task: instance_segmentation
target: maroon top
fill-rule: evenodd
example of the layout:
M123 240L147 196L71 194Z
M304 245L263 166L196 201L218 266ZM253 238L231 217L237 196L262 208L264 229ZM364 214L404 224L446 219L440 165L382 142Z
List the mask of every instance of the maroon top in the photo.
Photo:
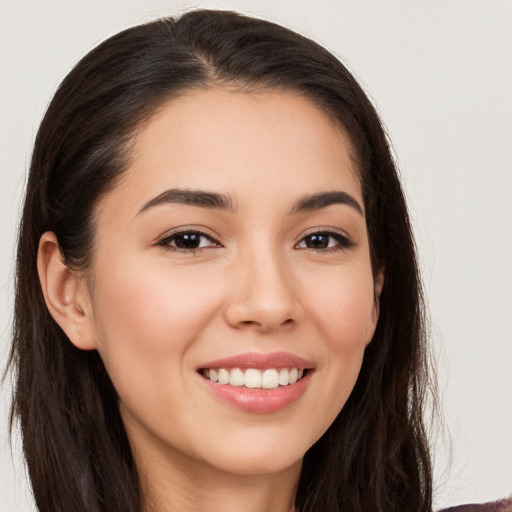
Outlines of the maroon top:
M507 499L495 502L483 504L471 504L459 506L452 507L445 509L439 512L512 512L512 498Z

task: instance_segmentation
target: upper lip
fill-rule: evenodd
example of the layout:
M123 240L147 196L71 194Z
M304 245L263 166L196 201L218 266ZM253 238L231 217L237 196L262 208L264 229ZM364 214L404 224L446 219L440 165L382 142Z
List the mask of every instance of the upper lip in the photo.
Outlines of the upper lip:
M253 368L257 369L270 368L282 368L286 367L290 368L307 369L313 368L313 363L307 360L287 352L259 353L253 352L249 352L215 360L206 363L199 367L208 369L217 368Z

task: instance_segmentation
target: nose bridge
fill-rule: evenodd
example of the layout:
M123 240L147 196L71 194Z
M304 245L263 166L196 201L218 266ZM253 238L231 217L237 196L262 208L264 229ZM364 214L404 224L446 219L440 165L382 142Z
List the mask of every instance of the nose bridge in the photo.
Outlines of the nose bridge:
M237 268L232 277L232 290L228 308L228 322L239 327L250 325L262 330L270 330L284 324L288 324L296 320L297 310L291 271L284 252L278 248L274 248L267 246L256 248L248 248L239 255L236 264Z

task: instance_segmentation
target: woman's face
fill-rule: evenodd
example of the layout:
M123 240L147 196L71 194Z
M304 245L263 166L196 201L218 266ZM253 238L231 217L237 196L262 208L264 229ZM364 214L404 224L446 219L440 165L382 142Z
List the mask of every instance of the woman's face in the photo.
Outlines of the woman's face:
M130 165L117 186L97 206L95 250L89 281L91 342L98 350L119 395L121 413L131 441L142 460L170 461L186 468L207 467L235 474L271 474L300 464L303 454L326 430L342 408L355 384L365 348L373 336L378 314L373 297L381 285L373 280L361 189L345 134L309 101L299 96L277 92L245 93L218 89L192 92L171 101L144 126L137 137Z

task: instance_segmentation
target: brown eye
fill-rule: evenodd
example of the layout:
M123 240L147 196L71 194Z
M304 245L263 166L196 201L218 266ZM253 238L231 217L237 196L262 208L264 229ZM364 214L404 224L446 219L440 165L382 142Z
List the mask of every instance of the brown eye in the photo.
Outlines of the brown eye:
M195 250L208 247L214 247L218 245L211 237L199 231L182 231L171 235L162 240L159 244L161 246L174 248L187 251L188 250Z
M297 247L306 249L319 250L343 249L349 247L354 244L347 237L341 234L333 232L317 232L306 236L300 241Z
M307 248L318 249L323 249L328 248L332 238L331 236L324 234L316 234L308 236L304 240L305 244Z

